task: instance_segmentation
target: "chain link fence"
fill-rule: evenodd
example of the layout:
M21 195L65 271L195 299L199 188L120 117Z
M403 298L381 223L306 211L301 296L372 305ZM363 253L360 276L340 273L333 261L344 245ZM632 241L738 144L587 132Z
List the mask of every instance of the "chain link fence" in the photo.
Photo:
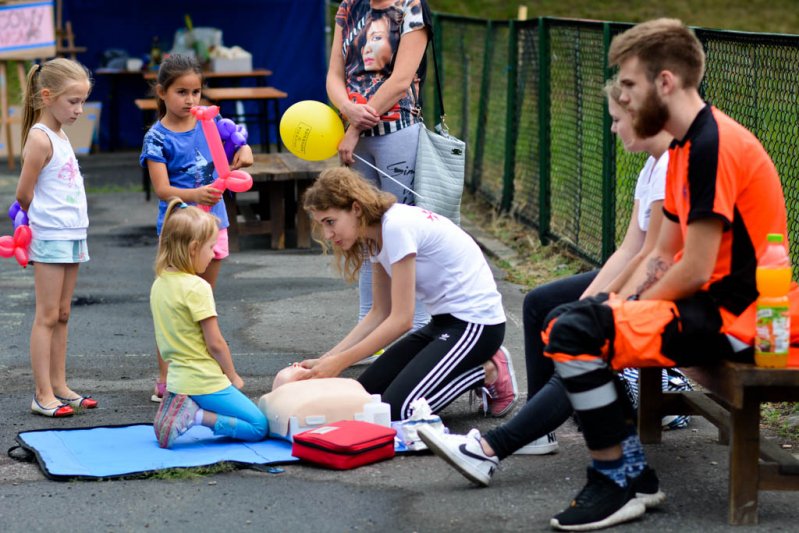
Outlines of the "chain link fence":
M541 242L559 241L592 264L601 264L611 255L624 236L631 215L636 181L648 155L627 153L611 133L603 86L613 73L607 66L607 50L613 36L629 28L630 24L544 17L525 21L490 20L436 13L433 17L435 47L442 77L446 122L450 132L467 143L465 186L491 203L497 210L509 213L538 232ZM796 244L799 238L799 36L740 32L694 28L707 53L707 71L700 88L703 97L752 131L760 139L780 173L788 209L789 238ZM436 93L432 49L428 49L428 78L423 90L423 114L428 129L438 124L441 112ZM799 274L799 246L794 246L792 256L795 272Z
M603 86L612 73L607 66L607 50L614 35L629 28L629 24L544 17L527 21L491 21L436 14L433 21L444 75L444 100L451 131L466 141L469 158L465 185L493 204L499 210L508 212L537 231L542 242L560 241L589 262L600 264L608 258L623 237L632 212L635 183L648 155L627 153L611 133ZM793 242L799 242L799 77L799 36L762 34L694 28L707 53L707 72L700 88L703 97L751 130L761 141L774 162L781 177L789 212L789 234ZM793 247L793 264L799 267L799 247Z

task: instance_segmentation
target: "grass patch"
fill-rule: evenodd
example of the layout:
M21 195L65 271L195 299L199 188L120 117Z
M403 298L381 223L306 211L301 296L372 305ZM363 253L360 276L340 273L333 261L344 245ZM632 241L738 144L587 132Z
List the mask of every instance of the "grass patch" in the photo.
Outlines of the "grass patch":
M515 251L517 257L511 261L505 260L496 262L506 273L508 280L522 286L528 290L552 280L590 270L591 266L570 253L563 247L556 243L545 246L541 244L535 231L506 214L498 214L494 207L479 196L464 192L462 203L462 215Z
M175 468L160 470L154 473L147 475L145 479L172 480L184 480L197 479L202 477L231 472L239 469L239 466L230 462L223 462L217 464L199 467L183 468Z
M792 445L799 452L799 425L793 425L789 422L788 418L799 416L799 403L785 402L775 403L764 404L761 410L762 421L762 425L771 430L781 439Z

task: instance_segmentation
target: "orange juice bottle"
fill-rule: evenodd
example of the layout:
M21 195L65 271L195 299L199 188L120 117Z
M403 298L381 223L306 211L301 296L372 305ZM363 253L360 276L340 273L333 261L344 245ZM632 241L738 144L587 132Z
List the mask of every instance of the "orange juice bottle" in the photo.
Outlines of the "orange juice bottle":
M759 294L757 302L757 317L755 341L755 361L758 366L773 368L784 368L787 363L790 339L789 294L791 279L791 268L789 256L781 234L770 234L767 236L768 244L765 253L759 258L756 273L756 283Z

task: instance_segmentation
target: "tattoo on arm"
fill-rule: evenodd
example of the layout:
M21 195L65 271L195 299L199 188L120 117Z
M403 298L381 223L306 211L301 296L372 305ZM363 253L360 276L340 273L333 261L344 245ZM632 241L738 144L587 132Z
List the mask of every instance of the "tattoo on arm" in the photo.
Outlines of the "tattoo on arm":
M652 257L647 264L646 275L645 280L640 284L636 291L637 295L642 293L656 283L665 273L671 265L659 257Z

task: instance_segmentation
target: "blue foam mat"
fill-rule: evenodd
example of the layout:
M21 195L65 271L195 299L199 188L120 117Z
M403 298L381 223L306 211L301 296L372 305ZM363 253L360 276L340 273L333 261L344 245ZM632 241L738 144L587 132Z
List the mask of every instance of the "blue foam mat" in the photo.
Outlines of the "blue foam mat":
M202 426L196 426L180 437L170 449L162 449L158 446L151 423L130 425L54 430L39 430L20 432L16 438L21 446L34 453L42 470L49 478L59 480L112 478L147 473L170 468L198 467L223 462L233 462L245 465L269 465L291 463L299 460L291 455L292 443L278 439L271 439L250 443L214 436L210 429Z

